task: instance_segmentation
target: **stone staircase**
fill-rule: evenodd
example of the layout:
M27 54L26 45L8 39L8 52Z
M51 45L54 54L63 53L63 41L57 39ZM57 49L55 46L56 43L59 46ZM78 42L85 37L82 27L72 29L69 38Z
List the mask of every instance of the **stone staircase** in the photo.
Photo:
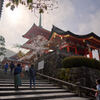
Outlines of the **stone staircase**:
M90 100L86 98L78 97L76 94L72 93L71 93L67 90L61 88L56 85L53 84L48 82L49 81L43 80L36 80L36 88L29 88L29 82L28 78L26 81L26 79L22 80L22 84L17 91L16 89L15 91L14 86L13 79L0 79L0 100Z
M16 91L14 87L13 74L12 76L8 70L8 72L6 75L3 70L0 70L0 100L88 100L90 99L86 98L79 97L74 93L69 92L68 89L64 89L56 85L51 83L46 80L42 79L38 77L37 78L36 83L36 87L34 88L30 88L29 81L29 79L27 78L23 78L22 81L22 85L18 87L20 88L17 90Z

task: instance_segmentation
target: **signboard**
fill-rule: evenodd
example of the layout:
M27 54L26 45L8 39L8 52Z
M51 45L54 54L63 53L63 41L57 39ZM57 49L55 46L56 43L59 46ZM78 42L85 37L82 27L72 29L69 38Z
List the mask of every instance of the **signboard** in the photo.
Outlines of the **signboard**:
M44 60L43 60L39 62L38 65L38 70L40 70L44 68Z

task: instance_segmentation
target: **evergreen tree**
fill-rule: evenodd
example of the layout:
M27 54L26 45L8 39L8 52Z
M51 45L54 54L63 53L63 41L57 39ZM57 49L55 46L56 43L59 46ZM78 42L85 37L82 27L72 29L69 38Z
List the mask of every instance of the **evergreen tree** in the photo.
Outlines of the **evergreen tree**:
M6 51L5 44L5 38L2 36L0 36L0 56L5 56Z

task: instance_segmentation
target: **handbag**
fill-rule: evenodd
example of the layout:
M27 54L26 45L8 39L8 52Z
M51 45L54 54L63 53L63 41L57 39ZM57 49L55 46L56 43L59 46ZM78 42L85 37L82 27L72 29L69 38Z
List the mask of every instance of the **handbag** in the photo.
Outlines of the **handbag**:
M98 90L95 94L95 97L99 96L98 95Z
M22 71L20 74L21 78L24 78L24 73Z

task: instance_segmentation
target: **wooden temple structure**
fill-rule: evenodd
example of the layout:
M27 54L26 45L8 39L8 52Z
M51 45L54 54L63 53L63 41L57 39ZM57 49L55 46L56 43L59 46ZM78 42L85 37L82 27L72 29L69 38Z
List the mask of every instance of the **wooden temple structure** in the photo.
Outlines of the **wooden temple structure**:
M49 44L50 48L54 49L53 48L53 46L54 42L58 42L57 43L56 46L57 44L58 49L62 51L62 50L66 50L67 53L71 53L70 52L75 54L76 55L87 56L88 54L90 58L93 58L92 50L98 50L98 55L100 60L100 37L96 35L96 34L92 32L88 34L84 35L77 35L69 31L66 31L66 32L60 29L55 26L53 26L49 39L50 43ZM55 41L53 42L51 41Z
M43 28L38 26L35 24L33 24L33 25L28 32L24 35L23 36L23 37L28 39L28 40L25 44L24 43L22 47L31 50L20 60L25 60L26 58L29 59L35 54L37 53L34 53L34 49L33 48L32 49L30 44L31 44L35 45L33 40L37 38L34 37L40 36L39 35L44 37L48 42L48 46L47 44L48 50L43 49L45 50L42 52L46 53L50 53L48 51L50 50L55 51L53 50L60 49L58 50L63 51L67 53L73 53L74 55L85 56L89 55L90 58L94 58L93 57L92 51L94 50L98 50L98 55L100 60L100 37L96 35L96 34L92 32L88 34L84 35L77 35L69 31L64 31L59 28L55 26L54 25L51 31L51 32ZM44 41L43 39L41 42Z
M48 41L49 37L51 32L45 29L41 26L40 25L38 26L35 24L33 24L33 25L25 35L23 35L23 37L28 39L28 41L22 45L22 48L28 49L29 51L25 56L20 59L21 60L26 60L27 59L28 60L32 58L33 56L36 57L36 52L35 52L37 47L38 48L39 48L39 44L40 44L44 41Z
M38 26L35 24L32 25L32 26L27 33L23 35L23 37L28 39L28 41L22 45L22 48L28 49L29 51L25 56L20 59L19 60L19 61L30 60L31 58L34 59L36 58L38 53L34 51L38 51L41 55L45 53L45 54L49 53L50 49L51 51L55 51L58 50L62 52L63 51L68 54L69 53L73 54L74 55L78 55L85 56L89 55L90 58L93 58L92 50L98 50L99 60L100 58L100 37L98 36L94 33L93 32L85 35L77 35L69 31L64 31L59 28L55 26L53 26L51 31L49 31L43 28L41 24L42 24L41 21L41 14L40 12L39 26ZM41 45L42 46L45 48L43 43L45 43L46 41L45 47L46 45L46 49L41 49ZM41 50L36 50L36 48L40 49Z

